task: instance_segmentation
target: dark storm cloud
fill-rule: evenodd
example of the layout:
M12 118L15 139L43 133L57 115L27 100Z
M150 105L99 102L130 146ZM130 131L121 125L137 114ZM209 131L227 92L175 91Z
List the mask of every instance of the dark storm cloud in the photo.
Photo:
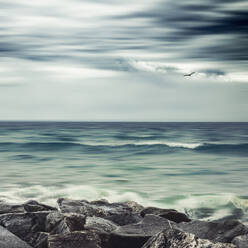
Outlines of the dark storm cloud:
M206 70L202 70L198 71L201 72L207 75L208 76L223 76L227 74L224 72L224 71L216 69L204 69Z
M224 63L235 61L246 63L248 58L248 14L246 1L239 0L234 3L232 1L212 0L198 1L194 0L186 1L163 0L158 2L143 1L138 7L125 9L126 5L110 0L98 1L100 0L88 1L74 0L69 3L65 1L45 1L38 4L23 0L19 3L15 0L11 4L4 0L0 0L6 14L1 16L0 31L0 57L6 57L45 62L54 61L68 61L75 64L82 63L92 68L121 71L133 71L137 70L124 61L120 56L134 57L138 54L142 54L143 58L160 55L159 62L166 62L167 55L174 63L182 60L186 63L192 59L196 62L218 61ZM157 67L159 73L164 70ZM127 5L132 2L127 1ZM169 71L166 67L164 71Z
M214 60L223 60L227 59L236 60L247 60L248 54L248 19L247 2L241 1L216 1L208 0L199 5L199 1L182 1L178 2L172 1L161 1L157 7L121 16L114 18L126 20L146 20L150 25L147 26L147 32L152 32L152 28L160 27L159 32L153 32L154 36L150 39L158 40L170 43L175 47L183 47L186 52L181 55L190 58L208 58ZM212 40L207 44L200 44L196 39L207 38ZM187 48L191 49L187 52Z

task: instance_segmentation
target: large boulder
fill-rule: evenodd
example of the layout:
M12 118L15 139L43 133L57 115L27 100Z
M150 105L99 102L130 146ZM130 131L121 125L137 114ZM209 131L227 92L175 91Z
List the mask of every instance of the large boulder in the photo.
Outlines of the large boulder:
M48 232L49 233L53 231L64 218L64 216L61 212L57 211L53 211L51 212L46 216L45 227L46 232Z
M233 239L232 243L238 247L236 248L248 248L248 235L241 235L243 236L238 236Z
M51 235L48 238L48 242L49 248L101 248L101 240L98 234L94 232L90 231L78 231L69 233L65 234Z
M44 232L45 230L45 226L46 216L50 213L48 212L37 212L35 213L20 213L4 214L0 215L0 225L1 225L17 236L21 239L29 243L35 233L40 232Z
M9 204L3 201L0 201L0 214L13 213L21 213L25 212L24 207L21 203L21 205L15 204Z
M231 244L218 243L214 243L210 241L205 239L201 239L197 237L193 234L187 233L174 229L169 229L161 232L156 235L148 240L144 245L142 248L195 248L235 248L235 246Z
M31 248L31 246L30 246L25 242L6 229L4 227L0 226L0 247L3 248Z
M217 221L208 222L195 220L190 222L186 223L185 222L178 224L178 227L184 231L187 232L191 233L202 239L207 239L216 242L231 243L232 240L237 236L243 235L248 233L248 228L244 225L238 221L235 220Z
M57 210L56 208L43 204L40 203L36 201L32 200L29 201L23 204L24 208L26 212L32 212L49 211L53 211Z
M133 213L135 213L140 214L140 213L144 208L143 206L134 201L127 201L125 202L124 203L124 204L131 208Z
M140 213L141 216L143 217L148 214L158 215L159 216L175 222L177 223L184 222L189 222L191 221L187 215L183 213L181 213L173 209L164 209L153 207L146 207L148 208L144 208Z
M109 220L98 217L87 217L86 220L86 224L85 222L84 228L88 230L94 230L100 232L100 233L103 232L109 233L117 229L119 227L111 221Z
M109 203L105 200L89 202L84 200L73 200L61 198L58 201L59 209L60 209L62 213L77 213L82 214L88 216L94 216L104 218L110 220L116 224L119 225L125 225L139 222L141 218L137 213L133 212L133 209L127 205L123 203Z
M155 235L159 232L165 229L169 229L174 228L176 227L174 223L173 223L168 220L158 216L152 215L146 215L139 223L127 225L125 226L121 226L111 233L110 236L108 243L108 247L113 248L138 248L142 246L149 238Z
M52 228L51 234L64 234L69 233L75 231L79 231L84 230L85 218L87 218L83 215L74 213L67 213L63 215L63 217L53 229Z
M37 232L39 233L35 233L30 239L29 244L34 248L48 248L48 237L49 233L41 232Z
M31 200L22 204L10 204L3 201L0 201L0 214L13 213L17 213L32 212L47 211L56 210L56 208L43 204L33 200Z

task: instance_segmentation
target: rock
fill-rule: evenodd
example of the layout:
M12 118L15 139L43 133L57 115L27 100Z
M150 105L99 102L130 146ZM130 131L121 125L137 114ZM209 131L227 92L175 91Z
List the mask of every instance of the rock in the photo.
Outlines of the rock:
M126 201L128 202L124 202L124 204L131 208L133 213L135 213L140 214L140 213L144 208L143 206L139 204L134 201Z
M232 244L236 245L237 247L238 248L248 248L248 235L241 235L243 236L238 236L233 239Z
M88 217L87 216L86 221L84 228L86 229L93 230L100 232L104 232L109 233L117 229L118 226L112 222L108 220L98 217Z
M175 222L177 223L184 222L189 222L191 221L186 214L182 213L179 212L173 209L164 209L152 207L150 207L143 209L140 214L143 218L146 214L150 214L157 215L159 216Z
M0 214L13 213L22 213L26 210L24 210L24 206L23 205L11 204L5 203L4 201L0 201Z
M36 232L44 232L45 230L45 226L46 216L50 213L48 212L37 212L35 213L18 213L6 214L0 215L0 225L1 225L17 236L21 239L29 243L33 236Z
M99 236L99 235L94 232L88 231L78 231L66 234L52 235L49 236L48 239L49 248L101 248L101 240Z
M29 242L32 247L35 248L48 248L48 237L49 233L41 232L37 233L35 233L32 237Z
M72 200L61 198L62 199L58 199L59 210L60 209L62 213L77 213L82 214L88 216L94 216L104 218L110 220L116 224L119 225L125 225L139 222L141 218L135 213L133 213L132 208L128 207L126 204L120 203L109 203L106 201L102 201L104 200L98 201L90 202L83 200Z
M85 216L80 214L72 213L70 214L68 213L63 216L63 217L53 229L51 232L53 234L62 234L69 233L75 231L79 231L84 230L85 218L86 218Z
M70 214L65 216L64 220L68 227L70 231L71 232L75 231L79 231L84 230L84 226L86 221L86 217L84 215L78 214Z
M31 212L48 211L57 210L56 208L43 204L40 203L36 201L32 200L29 201L23 204L24 208L26 212Z
M146 242L142 248L195 248L235 248L235 246L231 244L217 243L212 243L212 242L208 240L200 239L193 234L182 232L178 230L174 229L169 229L163 231L159 233L155 236L151 238Z
M146 215L139 223L118 227L115 231L110 234L109 245L108 247L115 248L115 247L122 248L138 248L142 246L149 238L155 235L159 232L165 229L170 229L174 227L176 227L175 224L170 222L170 221L158 216L154 215Z
M47 211L56 210L56 208L46 205L36 202L38 201L31 200L23 204L11 204L1 201L0 202L0 214L13 213L17 213L32 212Z
M0 247L3 248L31 248L31 246L30 246L25 242L6 229L4 227L0 226Z
M64 219L64 215L61 212L57 211L53 211L49 213L46 218L45 224L45 228L46 232L52 232L53 229Z
M191 233L202 239L208 239L214 242L232 243L231 242L234 237L246 234L248 233L248 228L244 225L238 221L234 220L218 221L208 222L195 220L187 223L182 223L178 224L178 227L184 231L187 232Z

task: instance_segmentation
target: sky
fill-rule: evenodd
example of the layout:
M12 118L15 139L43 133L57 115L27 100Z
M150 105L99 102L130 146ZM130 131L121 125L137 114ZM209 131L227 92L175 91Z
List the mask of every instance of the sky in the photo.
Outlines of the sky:
M124 1L112 0L32 0L0 0L0 120L50 120L73 121L248 121L248 0L177 0L128 0ZM190 77L184 77L184 73L197 72Z

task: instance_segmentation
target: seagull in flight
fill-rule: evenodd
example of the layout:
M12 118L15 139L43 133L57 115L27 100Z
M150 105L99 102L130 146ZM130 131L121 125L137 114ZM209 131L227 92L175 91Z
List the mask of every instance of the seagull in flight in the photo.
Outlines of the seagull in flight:
M192 72L188 74L184 74L185 77L189 76L187 77L189 77L193 75L194 74L196 73L194 72Z

